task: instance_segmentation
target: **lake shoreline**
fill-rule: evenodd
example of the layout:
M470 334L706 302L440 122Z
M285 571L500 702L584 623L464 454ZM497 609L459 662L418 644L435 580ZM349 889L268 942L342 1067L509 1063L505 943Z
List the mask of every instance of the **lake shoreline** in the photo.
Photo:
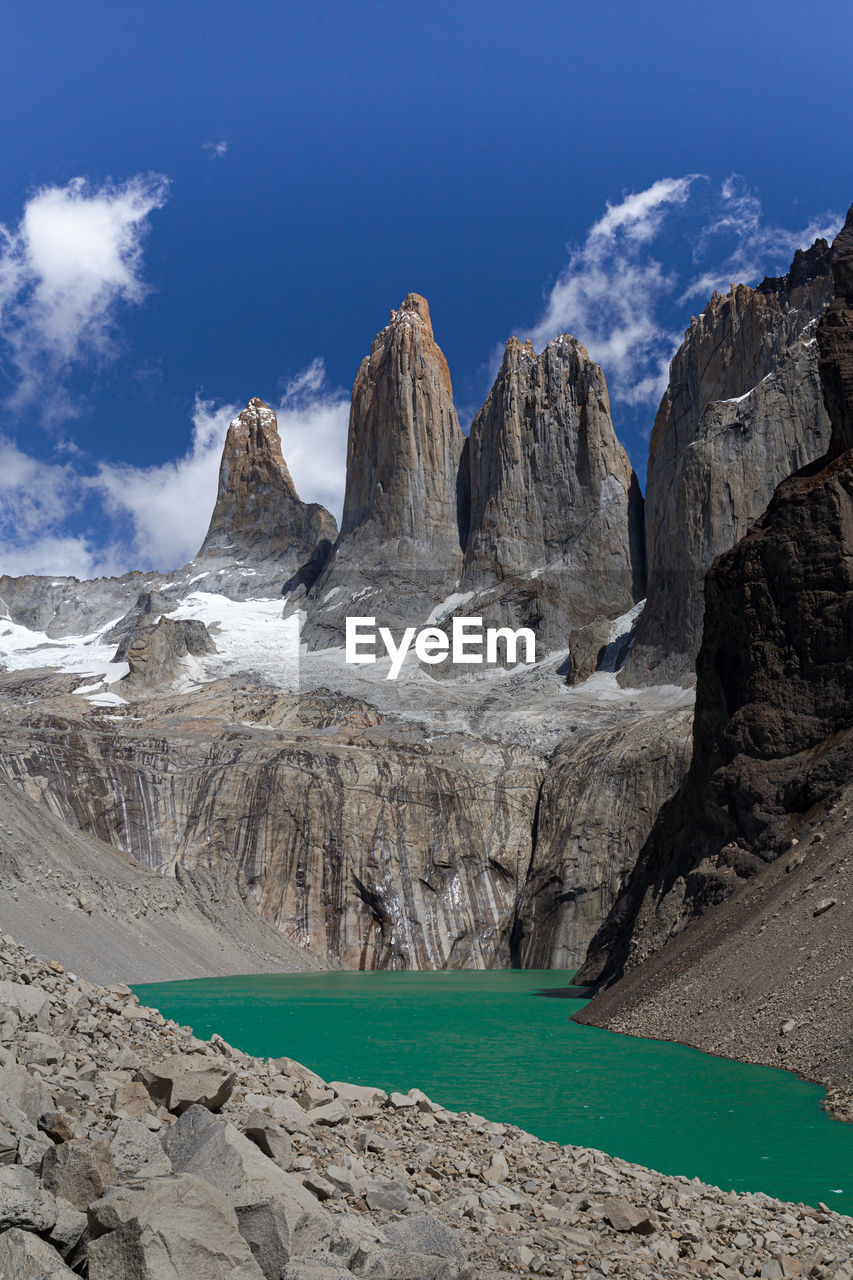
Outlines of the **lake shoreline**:
M257 1205L311 1224L310 1265L344 1279L362 1266L354 1258L398 1259L402 1243L420 1259L416 1273L452 1280L495 1280L533 1273L558 1277L596 1272L661 1280L711 1274L730 1280L779 1273L841 1279L853 1250L853 1218L755 1193L736 1194L689 1178L662 1174L589 1148L540 1141L517 1126L448 1111L418 1090L393 1094L326 1081L290 1058L254 1058L215 1036L207 1042L139 1003L125 987L97 988L66 973L58 962L41 962L5 937L0 940L0 963L7 986L5 1008L19 1011L4 1023L2 1072L43 1092L30 1106L54 1105L49 1131L40 1130L46 1168L63 1168L62 1146L71 1142L76 1162L92 1162L117 1188L85 1207L98 1239L86 1237L84 1211L45 1231L44 1249L89 1251L89 1280L112 1277L102 1265L113 1245L144 1250L155 1240L169 1242L181 1228L174 1201L191 1195L197 1222L188 1248L204 1249L208 1220L248 1278L275 1274L285 1247L285 1275L302 1276L309 1259L297 1230L288 1243L264 1237L268 1269L260 1271L247 1242L256 1238ZM23 1063L35 1023L58 1046L47 1064ZM52 1201L35 1176L27 1183L19 1163L0 1174L21 1181L22 1197L37 1196L45 1214ZM0 1248L36 1248L32 1225L0 1234ZM240 1219L246 1184L229 1180L235 1160L251 1186L252 1214ZM33 1163L32 1139L21 1133L19 1155ZM230 1152L228 1160L207 1160L207 1148ZM208 1098L179 1118L189 1097L202 1098ZM124 1218L107 1207L126 1203L133 1212ZM200 1264L186 1274L209 1274ZM161 1081L177 1082L165 1094Z

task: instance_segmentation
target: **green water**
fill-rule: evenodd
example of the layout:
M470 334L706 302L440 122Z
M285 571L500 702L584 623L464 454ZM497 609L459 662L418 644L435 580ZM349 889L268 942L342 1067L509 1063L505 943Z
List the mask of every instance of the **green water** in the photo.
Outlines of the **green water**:
M451 1109L474 1111L494 1120L514 1123L544 1139L593 1147L667 1173L694 1176L725 1189L762 1191L786 1200L825 1204L853 1215L853 1126L833 1121L819 1108L821 1090L785 1072L726 1061L679 1046L620 1036L570 1022L581 1001L537 996L538 991L565 987L571 976L564 971L511 971L468 972L280 974L178 982L135 987L140 999L205 1038L214 1034L257 1056L291 1056L327 1078L405 1090L416 1086Z

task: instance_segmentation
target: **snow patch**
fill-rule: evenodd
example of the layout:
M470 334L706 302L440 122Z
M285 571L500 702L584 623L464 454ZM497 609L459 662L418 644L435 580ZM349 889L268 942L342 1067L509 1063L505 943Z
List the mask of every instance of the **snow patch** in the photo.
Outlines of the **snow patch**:
M433 608L426 620L424 626L430 626L440 624L460 607L473 599L475 594L473 591L452 593Z

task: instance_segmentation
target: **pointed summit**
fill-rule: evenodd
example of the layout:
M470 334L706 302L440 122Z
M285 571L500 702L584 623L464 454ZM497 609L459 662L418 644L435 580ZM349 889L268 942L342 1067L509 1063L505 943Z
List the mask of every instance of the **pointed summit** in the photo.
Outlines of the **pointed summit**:
M281 567L282 582L320 554L324 560L337 534L336 522L329 512L317 504L305 504L300 500L283 456L276 415L260 398L250 398L246 407L229 425L220 467L218 493L210 525L196 561L269 562Z
M446 359L435 341L427 300L410 292L375 339L355 378L349 426L346 488L341 533L329 563L312 592L306 636L309 642L338 643L351 598L359 592L359 613L387 613L389 626L395 617L410 620L427 612L457 578L462 562L457 491L460 459L465 441L453 403L452 385Z
M456 476L464 440L455 411L450 373L444 356L434 339L427 300L411 292L374 340L369 357L363 361L354 384L349 430L346 491L341 538L359 531L359 542L404 540L395 550L408 566L435 565L437 556L460 557L457 517Z

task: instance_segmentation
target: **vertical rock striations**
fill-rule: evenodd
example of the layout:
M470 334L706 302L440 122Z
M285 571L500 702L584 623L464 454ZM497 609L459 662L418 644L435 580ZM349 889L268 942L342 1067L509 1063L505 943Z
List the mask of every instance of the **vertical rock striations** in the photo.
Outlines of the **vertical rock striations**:
M646 717L578 740L574 734L551 756L538 801L535 847L517 911L515 960L524 968L576 968L582 963L589 943L627 881L663 803L670 798L684 777L690 759L692 711L687 708Z
M409 294L373 343L357 374L354 386L348 438L346 491L341 533L328 566L311 593L305 637L312 643L340 642L347 613L374 614L382 621L416 623L455 580L461 568L460 518L464 520L464 496L459 489L459 464L464 442L453 401L448 365L434 338L428 304L419 294ZM350 606L354 595L359 599L357 611Z
M264 566L265 576L274 575L281 587L293 576L310 583L320 570L338 533L335 519L320 505L301 502L284 459L275 413L261 399L253 398L229 426L220 467L218 495L209 528L194 565ZM258 587L256 570L250 585L253 591Z
M643 502L633 470L613 431L605 376L576 339L562 334L537 355L531 343L510 338L495 385L472 424L467 450L470 515L461 590L477 592L476 607L496 621L530 625L548 646L566 647L570 626L588 624L596 615L620 616L642 597L644 587Z
M767 279L755 289L737 284L725 297L715 294L698 319L694 318L672 363L669 384L658 411L651 440L646 497L648 599L621 682L627 685L689 681L701 640L704 577L715 557L731 547L764 511L776 486L787 476L825 453L831 431L821 392L814 327L832 293L829 245L819 239L808 252L798 251L787 276Z
M745 538L715 563L707 578L704 638L698 659L693 761L684 785L660 815L627 887L591 946L583 974L586 980L609 983L647 957L789 847L793 834L831 803L853 772L853 463L850 390L853 361L853 223L852 218L834 244L835 300L818 325L822 377L832 421L834 451L847 449L806 468L779 486L767 511Z

